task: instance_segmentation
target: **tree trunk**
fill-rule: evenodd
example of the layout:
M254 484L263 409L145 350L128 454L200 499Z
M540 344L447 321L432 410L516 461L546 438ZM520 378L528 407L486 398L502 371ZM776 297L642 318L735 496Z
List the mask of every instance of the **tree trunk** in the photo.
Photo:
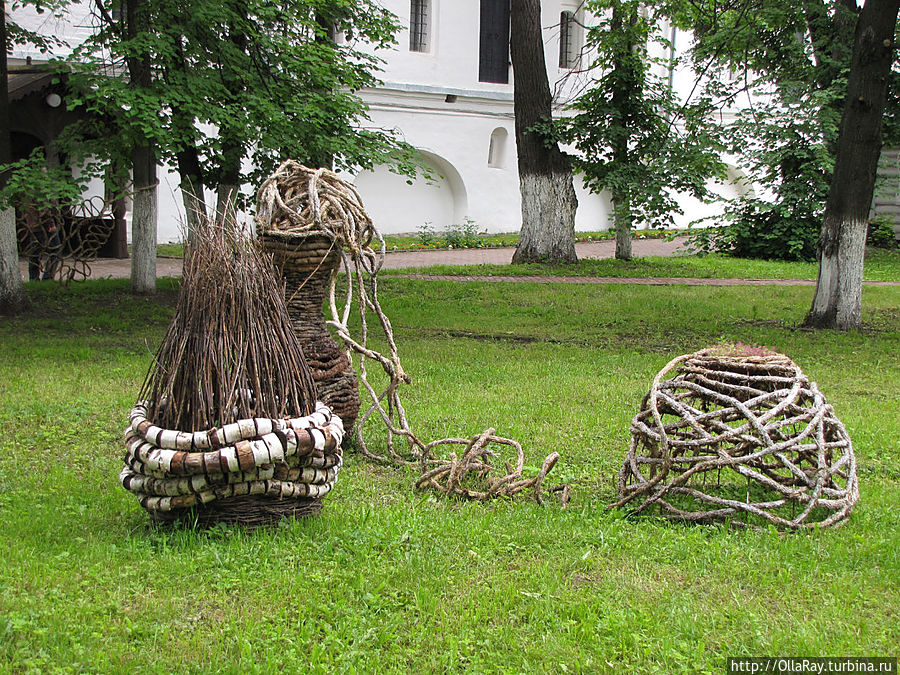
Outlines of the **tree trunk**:
M631 132L633 102L643 96L641 81L635 69L634 58L634 51L637 46L629 37L614 50L612 61L614 86L611 101L612 107L618 114L618 129L612 142L613 162L620 167L628 167L631 161L629 143ZM612 198L613 214L616 236L615 259L628 260L632 259L633 222L630 196L627 189L613 191ZM611 30L630 36L638 18L636 5L630 9L618 4L613 7ZM623 30L627 24L628 32Z
M180 177L180 189L185 210L186 240L190 241L201 219L207 217L207 210L203 183L201 177L200 163L196 147L189 147L179 152L177 156L178 169Z
M633 226L630 204L630 198L625 191L617 191L612 194L613 214L616 237L615 258L621 260L630 260L632 256L632 224Z
M240 186L235 182L220 182L217 188L216 217L216 222L220 224L226 222L233 222L237 216L236 199Z
M893 41L900 0L868 0L862 10L856 26L852 59L833 175L825 210L817 251L819 266L816 290L811 309L804 322L806 326L820 328L854 329L861 327L861 296L866 230L874 189L878 161L882 143L882 124L887 92L887 84L893 60Z
M176 154L177 166L180 177L180 187L185 213L185 240L190 242L197 229L198 223L208 216L204 190L203 174L196 142L197 133L193 116L187 113L179 106L174 106L172 113L173 127L184 140L181 148ZM175 71L186 75L189 70L184 53L182 36L178 36L175 45Z
M131 290L136 293L148 294L156 292L157 185L155 152L150 141L132 149L133 200L132 237ZM125 4L127 37L132 40L150 29L149 6L146 0L128 0ZM152 74L149 55L132 54L127 59L131 87L149 89L152 85Z
M534 125L552 120L552 98L547 77L541 28L541 9L539 0L511 0L511 52L514 74L514 104L522 219L519 243L513 257L513 263L532 262L573 263L577 261L574 243L574 223L577 204L569 159L560 150L556 142L548 142L543 134L533 130Z
M157 187L155 154L149 146L136 147L132 154L133 166L133 190L131 286L132 292L142 294L148 294L156 292L157 202Z
M18 245L15 222L15 209L8 205L0 205L0 314L16 314L28 308L28 301L24 289L18 264ZM9 128L7 57L5 51L0 59L0 165L11 162L11 152ZM0 44L6 45L5 2L0 2ZM6 183L6 173L0 175L0 188Z
M237 216L236 200L240 189L240 168L243 151L239 143L229 137L226 130L222 130L223 160L223 165L220 172L217 188L216 215L216 223L222 223L228 220L234 221Z

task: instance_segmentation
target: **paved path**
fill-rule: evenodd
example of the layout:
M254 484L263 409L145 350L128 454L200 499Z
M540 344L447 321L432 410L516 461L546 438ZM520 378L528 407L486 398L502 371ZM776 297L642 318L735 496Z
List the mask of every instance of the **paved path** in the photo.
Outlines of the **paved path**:
M407 251L386 253L383 269L419 268L442 264L453 265L486 264L509 264L515 249L511 246L505 248ZM636 257L656 256L670 256L684 245L684 237L671 242L660 239L636 239L633 244L633 252ZM114 259L104 258L91 262L91 278L125 278L130 276L130 261L126 259ZM605 241L576 243L576 252L580 258L610 258L614 256L615 242L611 240ZM182 260L178 258L157 258L157 277L182 275ZM20 267L23 278L27 279L27 264L22 260Z
M606 277L515 275L503 276L457 275L400 274L404 278L431 281L478 282L516 282L582 284L623 284L656 285L723 286L773 285L786 286L813 286L817 282L810 280L750 279L742 278L708 278L686 277ZM863 284L869 286L898 286L900 282L874 281L864 281Z
M426 280L502 282L561 283L574 284L621 284L719 286L752 285L814 285L814 281L794 280L659 277L653 278L553 276L488 276L472 275L464 276L409 274L407 278ZM437 265L509 264L515 249L511 247L486 249L430 250L386 253L383 269L422 268ZM635 257L670 256L684 250L685 238L680 237L671 242L661 239L634 239L633 252ZM105 259L91 262L91 278L125 278L130 276L130 259ZM601 259L614 257L615 241L606 241L576 243L577 255L582 259L592 258ZM182 260L178 258L157 258L157 277L180 277L182 273ZM864 285L896 286L899 282L868 282ZM23 279L27 279L27 265L23 260L19 265Z

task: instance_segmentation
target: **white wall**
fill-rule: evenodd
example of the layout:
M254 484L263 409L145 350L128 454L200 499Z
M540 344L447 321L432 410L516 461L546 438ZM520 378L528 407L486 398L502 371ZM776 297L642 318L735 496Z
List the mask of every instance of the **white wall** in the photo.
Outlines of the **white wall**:
M436 177L432 184L421 178L411 184L382 167L352 177L377 225L385 233L414 232L426 223L439 230L471 218L479 228L494 232L516 231L520 226L520 204L514 135L512 70L507 84L478 82L480 0L433 0L428 53L410 52L407 30L399 32L397 49L378 54L386 59L383 88L360 92L371 108L373 125L399 131L402 137L421 151L426 164ZM585 76L558 67L560 11L580 11L580 0L546 0L541 4L549 84L563 102L572 91L583 85ZM66 20L59 20L47 14L38 16L30 7L16 10L14 18L28 27L61 36L75 44L90 33L93 22L87 0L74 3ZM173 242L182 240L184 216L177 172L160 167L158 242ZM575 220L577 230L597 230L611 227L609 195L590 195L576 178L576 190L580 205ZM679 199L688 213L674 220L680 227L711 210L686 196ZM384 0L382 5L397 14L402 25L409 25L410 0ZM495 140L505 137L504 152L489 159L492 135ZM676 88L688 92L693 82L686 73L676 74ZM43 58L39 53L20 50L12 56ZM687 48L685 35L679 35L679 49ZM584 41L583 30L578 29L577 41Z

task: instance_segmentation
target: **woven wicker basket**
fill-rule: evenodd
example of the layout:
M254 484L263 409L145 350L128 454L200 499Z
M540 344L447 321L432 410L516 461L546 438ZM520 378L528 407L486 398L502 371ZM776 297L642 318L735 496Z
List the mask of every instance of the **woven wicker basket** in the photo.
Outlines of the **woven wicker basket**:
M286 285L285 296L294 331L300 342L315 383L319 399L343 420L346 429L351 429L358 415L360 405L357 378L346 354L331 336L326 326L323 311L325 295L331 274L341 263L340 246L324 236L295 234L270 230L259 236L262 249L273 256L274 263L281 272Z
M195 432L164 431L146 418L147 405L142 403L132 410L125 440L127 450L120 478L123 487L135 494L154 520L164 522L182 520L203 525L225 522L254 526L268 524L286 517L312 515L322 510L322 500L333 487L342 463L341 443L343 436L343 422L320 402L312 416L275 420L264 418L244 419L221 428Z

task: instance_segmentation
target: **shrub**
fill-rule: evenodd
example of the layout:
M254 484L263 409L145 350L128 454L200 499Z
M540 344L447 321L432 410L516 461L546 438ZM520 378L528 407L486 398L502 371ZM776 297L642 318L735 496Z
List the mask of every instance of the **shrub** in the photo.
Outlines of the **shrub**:
M867 235L867 245L879 248L885 248L890 249L898 246L893 224L885 218L876 218L868 224Z
M756 203L745 207L736 214L733 221L723 226L696 230L690 237L689 246L699 253L719 252L736 257L794 261L811 261L816 259L816 245L821 225L818 214L793 211L780 204L767 208Z
M485 241L483 236L487 231L479 231L477 224L471 218L465 218L462 224L448 227L444 234L444 238L449 246L456 248L480 248L485 246Z
M435 243L436 239L436 233L430 222L426 222L417 229L417 235L423 247L427 247Z

